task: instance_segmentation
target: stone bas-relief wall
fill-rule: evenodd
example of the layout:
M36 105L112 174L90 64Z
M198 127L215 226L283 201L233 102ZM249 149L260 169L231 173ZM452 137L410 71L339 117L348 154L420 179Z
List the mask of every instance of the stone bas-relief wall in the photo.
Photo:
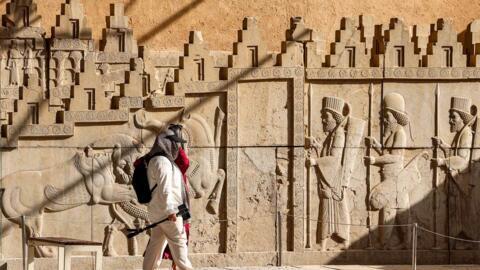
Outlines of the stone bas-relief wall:
M293 17L280 53L269 52L261 34L261 23L254 17L245 18L231 53L210 51L200 31L191 32L183 52L157 51L138 46L122 4L113 4L98 49L92 37L92 31L80 0L66 1L50 35L43 30L35 2L31 0L8 1L0 32L1 218L1 254L7 261L21 256L21 232L18 226L20 215L26 215L28 236L60 236L104 242L104 256L125 257L125 267L135 268L148 240L148 234L126 239L126 231L149 223L146 207L137 203L131 185L133 162L151 146L156 134L169 123L183 123L191 165L189 172L193 213L190 248L194 262L197 266L290 264L329 263L404 263L410 260L411 224L442 234L472 240L479 239L476 226L479 213L477 113L480 72L478 54L480 28L478 21L472 22L463 34L464 42L460 43L450 20L441 19L429 28L421 25L408 27L399 19L393 19L389 25L375 25L372 17L345 18L330 51L323 50L322 34L308 28L300 17ZM418 242L422 263L475 263L478 246L467 242L450 241L421 230ZM38 257L55 257L56 250L41 248L35 251Z

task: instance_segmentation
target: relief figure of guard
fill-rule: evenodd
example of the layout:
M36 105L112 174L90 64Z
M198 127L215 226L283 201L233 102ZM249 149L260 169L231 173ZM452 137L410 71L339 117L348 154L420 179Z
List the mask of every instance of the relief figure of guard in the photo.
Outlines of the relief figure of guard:
M322 251L326 251L327 241L329 238L342 244L343 249L349 248L350 242L350 209L348 204L349 188L349 183L354 169L357 162L357 157L360 157L360 146L362 139L365 125L365 121L350 116L350 107L344 100L334 97L325 97L322 101L322 109L321 113L322 121L322 129L327 135L325 140L322 145L314 138L309 138L310 143L316 154L311 154L307 161L309 166L313 166L318 180L318 190L320 198L318 233L321 244Z
M409 118L405 110L405 101L402 95L395 93L389 93L384 96L384 106L382 112L382 116L384 131L386 138L383 147L374 137L367 137L366 142L378 153L379 157L369 156L364 157L366 165L372 165L380 167L380 174L381 182L373 188L370 195L369 202L374 210L381 210L380 217L381 233L381 240L382 248L387 249L402 249L407 248L410 237L410 227L407 226L411 223L410 210L409 193L419 182L421 178L417 166L417 159L426 153L421 153L405 164L405 149L407 146L407 135L405 128L409 123ZM400 242L395 245L391 244L391 238L394 227L391 225L406 225L398 227L400 230Z
M432 159L433 166L438 166L447 170L447 178L449 233L451 236L465 238L473 240L477 240L476 208L475 199L473 193L475 190L476 182L480 176L480 168L477 162L477 151L474 145L475 130L473 129L476 125L476 108L472 104L471 99L460 97L452 97L449 113L449 118L450 132L455 134L451 145L449 145L441 139L437 137L432 138L434 146L438 146L445 154L445 158ZM469 248L469 244L462 244L456 241L454 248L460 249L465 248Z

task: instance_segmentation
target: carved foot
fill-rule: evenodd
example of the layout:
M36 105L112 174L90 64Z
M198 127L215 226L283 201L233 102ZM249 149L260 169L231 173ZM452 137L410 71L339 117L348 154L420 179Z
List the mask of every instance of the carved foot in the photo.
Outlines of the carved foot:
M104 252L104 256L111 257L117 257L118 255L118 254L114 248L112 247L110 248L106 248Z
M113 242L114 242L113 234L116 229L114 225L110 225L106 227L105 228L105 234L106 232L104 243L103 255L105 256L114 257L119 256L114 248Z

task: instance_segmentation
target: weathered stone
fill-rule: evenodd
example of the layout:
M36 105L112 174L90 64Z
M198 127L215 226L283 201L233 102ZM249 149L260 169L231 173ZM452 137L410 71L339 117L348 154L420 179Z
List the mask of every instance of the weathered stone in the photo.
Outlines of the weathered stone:
M20 231L14 225L19 223L18 215L27 215L28 235L65 236L104 242L105 255L114 257L107 266L114 269L122 259L136 268L148 239L146 234L127 240L124 230L138 228L149 222L146 207L137 203L130 185L134 161L151 146L157 133L171 123L182 123L186 149L190 158L189 179L193 197L190 248L198 265L275 264L281 248L285 262L302 264L341 261L353 263L374 261L396 263L409 259L411 252L370 249L408 247L411 222L434 232L473 240L479 237L474 227L480 209L477 180L477 107L480 102L478 55L478 21L473 22L460 40L450 21L441 19L431 29L422 24L411 27L394 18L389 26L375 25L373 16L343 19L330 50L323 50L322 36L299 17L292 17L281 52L270 52L261 36L261 25L255 17L246 17L232 52L211 51L199 31L192 31L183 51L158 51L138 46L122 3L113 3L98 50L79 0L66 1L51 36L44 36L38 20L29 22L26 15L37 16L35 3L30 0L10 0L0 31L0 125L2 208L0 254L9 260L20 256ZM418 246L426 262L445 261L451 253L462 263L472 263L475 250L476 246L435 237L425 231L419 238ZM50 248L36 250L39 256L55 255ZM340 248L348 248L348 257L341 253ZM398 231L386 225L403 226ZM440 142L453 141L451 146Z

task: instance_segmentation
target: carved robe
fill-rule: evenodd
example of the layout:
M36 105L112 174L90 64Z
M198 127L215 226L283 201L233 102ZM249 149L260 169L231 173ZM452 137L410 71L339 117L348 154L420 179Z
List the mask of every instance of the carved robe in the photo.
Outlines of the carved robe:
M327 238L335 234L343 239L348 239L349 235L349 227L342 224L349 224L350 220L345 189L345 183L342 183L341 175L342 161L346 139L345 131L343 127L339 126L336 130L329 134L324 142L320 157L317 160L317 173L319 185L320 206L319 233L322 240Z
M9 85L18 85L19 83L19 79L18 62L21 57L20 52L16 49L10 49L8 53L7 67L10 71L9 80Z
M320 211L318 227L318 233L321 241L335 234L339 237L345 240L349 240L350 226L345 224L350 224L350 214L348 202L348 189L351 176L356 165L361 151L360 145L362 140L365 126L364 120L349 116L334 131L329 134L324 142L320 156L317 160L316 170L320 200Z
M476 209L472 194L475 183L476 175L478 175L479 168L475 166L470 167L470 160L473 137L473 131L468 125L455 135L452 144L451 155L445 161L449 174L450 180L448 184L449 192L449 199L450 235L457 236L463 232L468 238L476 239L477 234L475 221Z

